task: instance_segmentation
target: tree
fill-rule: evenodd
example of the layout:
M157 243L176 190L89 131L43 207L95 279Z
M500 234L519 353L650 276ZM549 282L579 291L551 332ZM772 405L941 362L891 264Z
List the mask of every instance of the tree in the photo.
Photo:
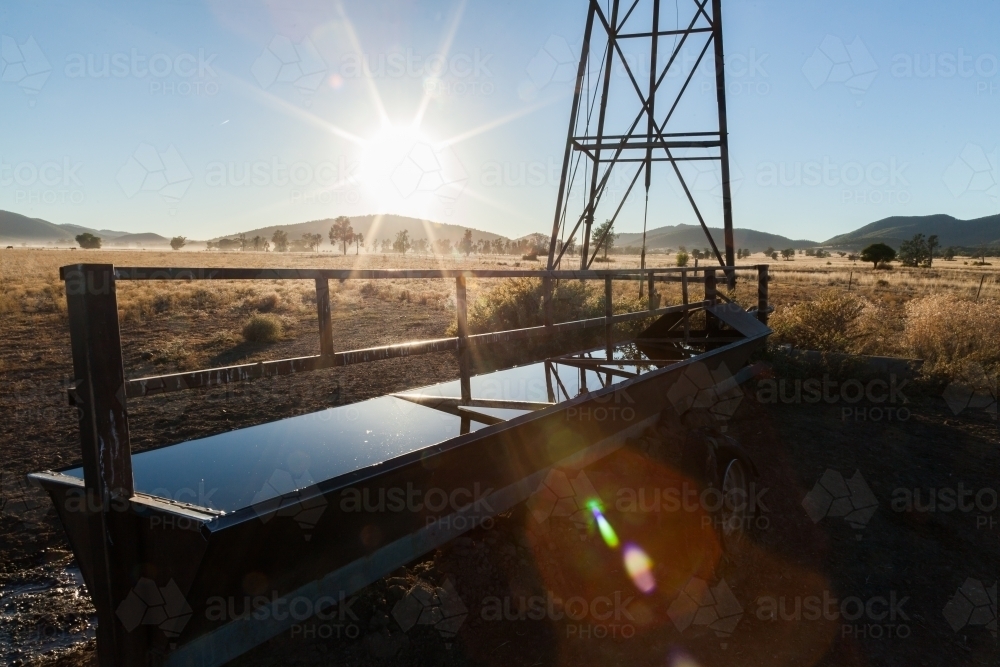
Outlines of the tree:
M304 233L302 236L303 245L310 251L317 251L319 246L322 241L322 235L317 233L313 234L309 233Z
M236 248L240 246L240 241L236 239L223 238L218 241L217 245L220 250L225 251L231 250Z
M255 252L260 251L262 247L266 240L261 235L256 235L249 241Z
M286 232L282 230L276 230L272 236L271 241L274 245L275 251L280 252L287 252L289 245L288 237Z
M612 222L609 218L603 223L597 226L592 229L592 237L591 242L596 247L603 237L603 242L602 246L604 259L607 259L608 252L613 248L615 241L619 235L611 232Z
M764 250L766 256L771 257L775 254L775 250L774 248L769 246L765 251Z
M772 251L769 256L771 259L777 261L779 258L778 252L774 251Z
M249 243L245 233L241 233L237 236L241 251L246 251Z
M405 254L411 247L411 243L409 237L408 230L404 229L397 232L396 237L392 244L392 247L394 251L401 254Z
M182 236L175 236L170 241L170 245L172 249L176 251L183 247L186 243L186 237Z
M88 232L76 236L75 239L82 249L101 249L102 239Z
M931 235L927 240L927 248L928 252L927 259L927 266L932 267L935 248L936 249L939 245L938 235Z
M884 243L876 243L870 245L863 249L860 258L863 261L873 263L873 268L877 268L880 263L885 263L890 262L896 259L896 251Z
M467 257L472 252L473 248L472 231L467 228L464 232L462 240L459 242L458 247L459 252L464 253Z
M436 239L433 244L434 252L441 255L450 255L452 252L452 244L451 239L443 238L441 239Z
M421 238L413 241L412 246L413 251L418 254L425 254L428 249L428 243L427 239Z
M781 251L781 255L787 262L793 259L795 254L795 250L790 248Z
M688 253L682 250L677 253L676 258L676 265L679 267L686 267L688 263L689 257Z
M342 244L343 254L346 255L346 246L354 241L354 232L349 218L345 216L340 216L335 219L329 231L329 237L331 244L335 246L339 243Z
M354 237L356 248L356 255L358 255L361 246L364 245L364 237L362 233L357 233Z
M923 234L915 234L911 240L902 242L899 247L898 258L904 267L915 267L923 263L927 251L925 238Z
M957 253L955 248L949 245L943 252L942 256L944 260L949 261L953 261Z

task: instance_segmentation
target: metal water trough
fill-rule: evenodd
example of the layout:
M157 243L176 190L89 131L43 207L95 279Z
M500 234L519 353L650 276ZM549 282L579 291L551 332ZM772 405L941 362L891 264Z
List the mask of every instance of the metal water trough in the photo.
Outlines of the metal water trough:
M66 282L76 381L69 397L80 410L83 467L31 474L29 479L50 493L99 614L98 648L101 665L221 665L283 631L306 615L335 607L338 601L527 498L553 466L580 467L607 455L657 421L676 380L693 368L739 370L767 338L767 266L750 267L758 272L759 303L753 315L719 299L713 268L600 271L369 271L116 268L110 265L74 265L61 269ZM115 286L118 280L168 280L315 279L322 349L318 356L149 378L126 379L123 368ZM145 395L443 350L457 351L462 375L458 380L134 454L130 450L126 402ZM338 353L333 350L328 285L329 279L448 278L456 279L458 337ZM599 279L606 284L606 317L497 333L469 335L466 320L465 279L524 276L542 277L548 290L556 279ZM560 355L529 365L472 376L469 358L487 345L590 327L605 328L604 349ZM649 310L612 315L612 280L648 281ZM287 612L249 615L244 582L250 573L267 584L266 608ZM656 317L634 341L614 342L614 323ZM685 303L660 308L657 283L680 281ZM706 287L703 301L688 300L688 285L696 282ZM705 310L705 329L691 329L691 313ZM199 503L194 489L211 489L210 502ZM181 488L191 490L190 503L177 499Z

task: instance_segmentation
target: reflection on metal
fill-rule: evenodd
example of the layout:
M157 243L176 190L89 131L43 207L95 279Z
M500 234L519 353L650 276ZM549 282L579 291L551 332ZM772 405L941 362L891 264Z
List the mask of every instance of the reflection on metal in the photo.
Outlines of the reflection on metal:
M771 330L732 304L716 304L713 269L705 269L706 300L680 305L590 319L499 333L469 334L463 298L458 301L459 337L341 353L334 352L328 304L318 303L321 355L138 380L125 379L119 334L116 279L196 279L177 269L117 269L109 264L64 266L76 381L71 395L81 411L82 468L31 474L30 480L48 491L65 528L99 615L98 648L101 665L221 665L291 626L287 616L266 618L212 613L213 600L243 600L246 576L264 577L282 604L299 597L321 610L322 600L339 600L527 498L553 466L580 466L604 456L657 421L670 389L693 363L715 370L741 368ZM543 334L551 336L594 326L606 328L602 349L553 356L539 363L477 375L463 362L458 380L131 455L126 401L134 397L246 379L446 350L464 355L477 345ZM331 276L319 271L203 269L205 279L291 276L313 280L321 296ZM377 503L396 488L426 495L432 490L462 502L432 507L430 502L388 510ZM135 609L150 596L168 596L176 615L154 625ZM651 322L634 341L614 341L614 325L639 318ZM658 278L665 270L585 272L600 280ZM694 312L704 312L709 327L677 339L676 329ZM601 422L584 419L612 398L629 406ZM458 293L469 272L430 272L455 279ZM548 278L560 279L582 272L550 272ZM375 279L371 272L356 272L358 278Z

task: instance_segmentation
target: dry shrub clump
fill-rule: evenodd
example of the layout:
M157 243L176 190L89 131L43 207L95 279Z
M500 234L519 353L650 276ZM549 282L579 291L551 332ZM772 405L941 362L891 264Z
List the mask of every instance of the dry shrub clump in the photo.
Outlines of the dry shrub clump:
M887 354L896 346L895 341L898 334L890 324L891 318L882 305L855 295L829 291L816 299L777 309L769 323L775 333L773 340L777 343L786 343L802 349L861 354Z
M976 304L970 299L957 298L953 295L935 295L913 299L906 304L906 324L903 342L909 352L925 361L924 372L951 377L963 377L969 374L971 367L977 367L990 374L1000 373L1000 300L981 300Z
M283 322L279 317L269 313L255 313L248 317L243 326L242 333L244 340L249 343L274 343L282 338L284 331Z
M468 319L470 331L474 333L492 332L538 326L544 324L543 295L543 281L535 278L513 278L503 280L477 298L469 307ZM552 316L555 323L605 316L604 284L595 282L589 283L574 281L558 281L553 290ZM647 305L646 299L639 299L636 284L632 282L617 283L612 303L614 313L621 313L645 310ZM644 322L639 321L618 325L619 333L634 333L644 327Z

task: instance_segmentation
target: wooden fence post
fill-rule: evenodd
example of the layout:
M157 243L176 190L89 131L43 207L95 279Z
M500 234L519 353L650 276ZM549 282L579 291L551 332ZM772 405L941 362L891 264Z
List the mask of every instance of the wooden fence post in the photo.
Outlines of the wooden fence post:
M332 318L329 287L329 282L327 278L316 278L315 280L320 339L320 352L326 364L332 360L334 353L332 330Z
M758 265L758 294L757 317L760 322L767 325L768 321L769 281L769 269L768 265Z
M471 372L468 345L467 293L465 276L457 276L456 281L456 300L458 349L460 371L461 397L463 402L471 402Z
M606 348L606 357L609 361L613 359L613 350L614 346L613 335L613 315L612 288L613 284L611 276L605 277L605 326Z
M129 430L125 398L125 382L116 296L114 266L110 264L79 264L60 269L61 278L65 281L75 381L70 397L78 410L84 480L85 507L92 560L92 581L87 581L98 615L98 656L101 666L123 667L145 663L149 625L140 625L129 632L117 611L142 572L134 567L140 564L136 525L128 501L134 494Z
M717 305L718 299L716 270L713 268L705 269L704 277L705 279L705 300L709 302L709 307ZM717 321L706 311L706 333L709 338L714 337L718 329Z
M688 306L689 304L689 300L688 277L686 269L682 269L681 274L682 301L683 305ZM686 308L683 312L684 336L685 343L688 343L690 339L690 311Z

